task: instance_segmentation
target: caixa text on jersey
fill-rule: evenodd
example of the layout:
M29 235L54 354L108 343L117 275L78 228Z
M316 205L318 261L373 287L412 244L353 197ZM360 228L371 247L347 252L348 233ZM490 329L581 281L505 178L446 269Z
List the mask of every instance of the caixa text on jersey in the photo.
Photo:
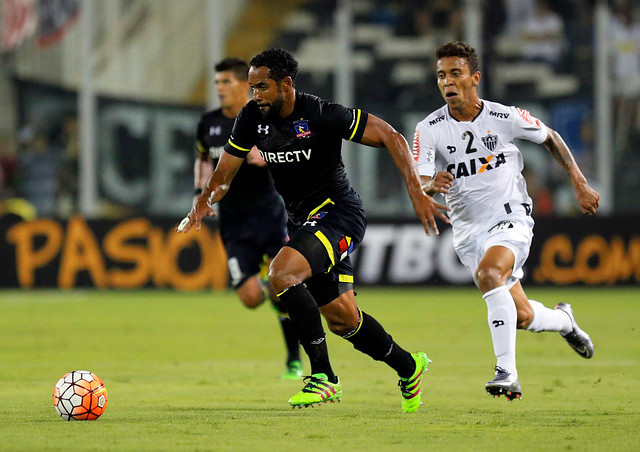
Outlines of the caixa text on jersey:
M486 157L480 157L476 159L472 159L467 162L454 163L447 166L447 171L451 173L456 178L464 177L481 173L498 167L507 162L503 153L496 155L490 155Z

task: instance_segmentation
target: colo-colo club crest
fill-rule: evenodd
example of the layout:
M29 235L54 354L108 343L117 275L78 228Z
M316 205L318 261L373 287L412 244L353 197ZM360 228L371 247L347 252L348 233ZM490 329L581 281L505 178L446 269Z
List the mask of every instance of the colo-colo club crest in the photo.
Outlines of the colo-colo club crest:
M307 120L301 119L293 122L294 127L296 135L296 138L306 138L310 136L311 134Z

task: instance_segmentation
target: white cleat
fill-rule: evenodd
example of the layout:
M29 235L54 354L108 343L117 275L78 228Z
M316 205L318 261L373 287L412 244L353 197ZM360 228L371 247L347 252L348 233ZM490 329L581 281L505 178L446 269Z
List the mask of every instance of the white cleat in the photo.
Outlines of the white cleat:
M585 359L589 359L593 357L594 351L594 345L588 334L579 328L575 320L572 309L570 304L566 303L560 303L554 308L564 312L570 317L572 324L574 330L564 335L560 334L576 352Z
M488 394L494 396L494 397L504 395L510 402L514 399L521 399L522 396L520 384L514 376L504 369L496 365L495 370L495 376L494 380L486 383L485 387Z

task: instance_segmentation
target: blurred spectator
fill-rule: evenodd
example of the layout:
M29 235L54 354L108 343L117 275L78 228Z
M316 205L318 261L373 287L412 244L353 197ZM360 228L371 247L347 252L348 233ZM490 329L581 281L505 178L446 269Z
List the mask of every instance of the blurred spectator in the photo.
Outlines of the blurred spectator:
M463 13L458 1L453 0L435 0L427 5L423 5L415 12L414 21L415 32L420 35L425 35L433 33L439 36L438 41L448 41L462 39L462 23Z
M462 22L463 14L458 0L434 0L430 2L418 1L408 1L400 2L400 6L395 6L396 15L402 16L402 19L398 19L396 34L401 35L409 35L419 37L430 35L435 35L438 42L443 42L460 39L462 38Z
M533 16L534 12L534 0L506 0L504 5L506 26L505 32L510 35L517 35L520 31L523 23Z
M306 11L312 11L318 20L318 24L320 31L326 28L330 28L333 26L334 14L338 6L338 0L311 0L305 6Z
M392 1L375 3L371 12L371 21L374 23L388 25L395 28L399 28L403 21L402 17L405 11L407 5L403 5L402 2Z
M624 159L625 153L638 151L629 147L634 135L638 133L640 127L637 122L640 118L638 102L640 95L640 19L638 15L639 11L634 11L631 0L622 0L614 7L611 21L610 30L612 49L614 107L615 123L615 148L618 159Z
M5 199L14 195L15 191L17 159L15 153L15 149L11 137L5 134L6 135L0 135L0 199Z
M58 214L62 217L69 217L78 210L77 202L78 198L78 159L79 137L78 120L76 114L68 114L63 118L63 122L58 132L53 140L52 147L55 153L61 157L61 163L58 174L58 181L57 192L58 200L57 204L58 208Z
M523 42L522 56L526 59L532 61L539 61L549 63L555 66L559 62L565 48L564 23L560 15L551 10L550 4L550 0L536 0L534 4L534 13L527 19L522 24L520 35Z
M58 182L58 171L61 164L61 157L51 149L49 138L44 133L31 126L26 126L19 131L18 166L19 184L19 190L22 196L36 208L39 217L53 216L56 211L56 189Z
M17 197L17 159L14 142L13 138L7 134L0 136L0 217L6 218L11 217L21 220L30 220L34 219L36 215L35 208L25 200Z
M610 30L613 48L613 67L616 84L615 89L617 93L623 94L627 92L630 94L637 94L640 90L640 21L637 10L635 14L630 0L626 0L618 3L613 12Z

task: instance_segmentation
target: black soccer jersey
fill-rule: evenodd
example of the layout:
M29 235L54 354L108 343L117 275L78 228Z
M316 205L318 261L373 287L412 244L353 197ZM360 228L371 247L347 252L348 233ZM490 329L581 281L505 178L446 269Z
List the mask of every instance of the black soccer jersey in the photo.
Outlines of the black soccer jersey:
M354 199L341 157L341 145L343 139L359 142L362 138L368 117L367 113L357 109L351 109L306 93L297 92L293 113L286 118L264 119L258 105L252 100L241 111L236 120L230 139L224 147L225 151L235 156L244 158L253 145L257 145L272 174L276 188L284 200L290 218L295 224L304 221L309 213L329 198L334 202Z
M260 167L244 163L236 175L230 188L225 197L221 199L219 203L221 216L230 215L235 212L242 213L273 203L281 202L275 190L271 176L267 167ZM231 134L235 118L227 118L220 108L203 114L197 128L197 137L196 144L199 151L203 153L207 153L213 158L214 169L223 151L223 147Z

